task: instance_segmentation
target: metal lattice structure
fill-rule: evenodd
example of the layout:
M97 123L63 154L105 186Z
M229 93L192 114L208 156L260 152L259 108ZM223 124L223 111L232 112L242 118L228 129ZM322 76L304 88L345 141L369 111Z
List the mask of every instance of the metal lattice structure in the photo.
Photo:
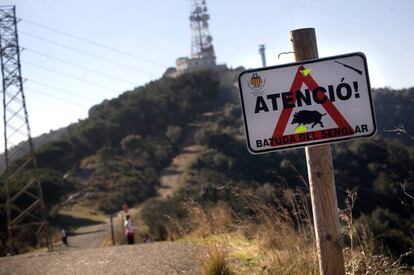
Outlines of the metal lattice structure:
M212 42L212 37L210 34L208 27L208 20L210 19L209 15L207 11L206 0L193 0L190 18L190 25L192 33L192 37L191 52L192 58L215 58L214 48Z
M18 40L17 23L15 6L0 6L0 58L2 78L4 121L4 150L5 162L4 179L6 198L6 207L7 229L9 248L13 254L15 248L19 248L24 242L31 241L41 245L42 236L45 236L47 248L51 251L51 244L48 232L47 212L43 198L42 188L37 171L37 166L31 134L23 89L23 80L21 74L20 51Z

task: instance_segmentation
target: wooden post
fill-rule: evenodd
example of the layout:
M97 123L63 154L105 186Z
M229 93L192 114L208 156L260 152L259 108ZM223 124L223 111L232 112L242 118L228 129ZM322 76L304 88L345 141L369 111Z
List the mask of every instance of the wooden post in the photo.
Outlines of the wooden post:
M112 243L114 247L115 245L115 239L114 232L113 219L113 215L111 212L110 217L110 221L111 231Z
M345 274L344 260L342 246L342 239L340 229L338 208L335 187L331 150L330 145L322 145L318 146L308 147L305 148L310 189L311 195L316 242L320 273L324 275L341 275ZM291 39L296 61L303 61L318 58L318 54L315 30L311 28L291 30Z

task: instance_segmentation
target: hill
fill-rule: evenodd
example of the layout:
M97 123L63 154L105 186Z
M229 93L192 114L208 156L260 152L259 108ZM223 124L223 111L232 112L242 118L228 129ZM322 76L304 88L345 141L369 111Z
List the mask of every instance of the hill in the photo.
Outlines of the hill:
M173 198L169 201L152 205L143 210L145 219L155 236L165 237L163 232L180 235L180 227L169 220L187 222L186 202L189 198L203 208L208 213L214 210L217 204L224 203L237 217L244 219L255 215L253 210L246 210L251 206L246 204L246 200L239 192L249 192L259 197L262 202L281 208L299 221L293 222L300 228L299 220L306 219L307 208L297 208L297 200L302 199L304 193L309 204L309 197L306 182L306 166L303 150L291 150L256 156L251 155L247 152L243 134L240 109L236 104L226 106L222 116L212 125L199 131L196 135L197 142L209 149L198 157L187 172L186 186ZM414 202L410 194L414 193L413 181L414 177L414 147L405 145L396 137L386 138L380 133L376 138L333 144L333 154L338 201L343 213L351 213L358 233L367 235L363 231L368 228L378 248L382 246L393 255L397 256L413 249L412 231L414 227L412 213ZM379 119L378 124L380 129L384 128L384 122ZM414 93L403 95L413 98ZM344 226L348 218L344 217Z
M33 138L33 145L35 149L37 149L44 145L60 139L62 135L66 132L66 128L64 126L63 128L49 132ZM17 147L28 150L27 140L23 144L19 144L10 150L10 154L15 156L16 159L21 157L28 152L23 150L19 151L15 151ZM5 167L4 153L3 153L1 154L0 155L0 170L1 174L4 171Z
M304 204L309 200L306 188L306 167L302 150L292 150L257 156L249 155L246 149L237 89L233 84L238 71L223 71L218 74L206 71L182 76L175 79L165 78L150 83L91 108L88 119L69 126L60 139L40 147L37 155L47 203L50 208L55 210L50 213L53 221L62 205L62 201L109 213L119 209L124 201L131 205L143 202L155 196L160 174L182 148L184 139L191 131L189 123L202 119L205 112L219 111L221 115L207 126L200 129L193 135L196 142L207 149L184 171L186 180L184 185L175 195L164 201L149 201L143 210L143 219L154 238L161 240L169 238L180 238L197 229L188 219L192 216L187 207L189 202L193 202L206 212L206 220L214 219L213 211L218 208L229 209L230 216L244 221L248 219L260 221L255 210L247 207L245 197L240 195L240 190L253 194L268 205L275 208L282 207L289 215L296 230L305 230L301 221L306 219L306 208L298 208L296 201L301 197ZM410 196L414 191L414 151L410 137L400 131L400 135L389 131L401 126L409 133L413 132L413 118L407 114L411 113L414 100L414 88L398 91L387 89L374 90L374 104L378 122L379 136L368 140L346 142L333 145L335 175L340 208L345 210L354 191L358 193L352 211L355 222L355 230L362 234L364 228L369 228L377 249L382 246L395 258L413 248L413 215L414 201ZM241 227L236 221L223 227ZM412 264L413 259L405 256L404 261Z
M206 112L218 107L232 95L228 92L237 72L223 70L221 79L217 73L205 71L194 74L184 75L178 78L164 78L127 92L114 99L106 101L90 109L88 119L70 125L60 139L46 144L37 150L37 161L46 203L51 211L52 222L61 202L71 197L77 199L73 202L98 211L112 212L125 202L132 204L143 201L155 194L155 188L158 184L158 174L170 161L179 148L188 129L186 125ZM24 179L33 172L28 169L13 187L16 189L23 184ZM4 218L5 214L3 208L0 214ZM5 231L3 222L0 231ZM4 232L0 240L4 243ZM2 204L5 198L2 194Z

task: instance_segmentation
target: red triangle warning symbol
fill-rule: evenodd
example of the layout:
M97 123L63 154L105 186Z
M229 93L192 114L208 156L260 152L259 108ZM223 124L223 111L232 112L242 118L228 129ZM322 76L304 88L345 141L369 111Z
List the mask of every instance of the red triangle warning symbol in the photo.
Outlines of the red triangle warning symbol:
M308 87L310 91L314 92L319 86L309 73L305 74L302 72L305 71L310 72L306 70L304 66L299 66L294 79L290 90L292 93L291 100L296 103L296 94L300 89L303 84L304 84ZM333 104L327 97L326 100L323 104L321 104L339 128L348 128L349 132L344 135L352 135L353 133L352 128L348 122ZM282 111L278 121L273 132L273 139L284 136L285 130L293 109L293 108L287 108ZM322 135L321 130L317 130L312 132L308 132L312 137L313 141L314 140L324 139ZM295 136L298 134L294 134Z

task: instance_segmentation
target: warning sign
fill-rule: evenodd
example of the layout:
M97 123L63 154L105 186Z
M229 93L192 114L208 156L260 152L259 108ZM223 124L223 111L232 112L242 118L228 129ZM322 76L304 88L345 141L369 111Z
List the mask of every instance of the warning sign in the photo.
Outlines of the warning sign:
M371 137L375 134L376 128L366 58L363 53L354 53L344 55L277 66L244 71L239 77L239 85L246 132L247 143L250 153L260 153L283 149L347 140L353 138Z

